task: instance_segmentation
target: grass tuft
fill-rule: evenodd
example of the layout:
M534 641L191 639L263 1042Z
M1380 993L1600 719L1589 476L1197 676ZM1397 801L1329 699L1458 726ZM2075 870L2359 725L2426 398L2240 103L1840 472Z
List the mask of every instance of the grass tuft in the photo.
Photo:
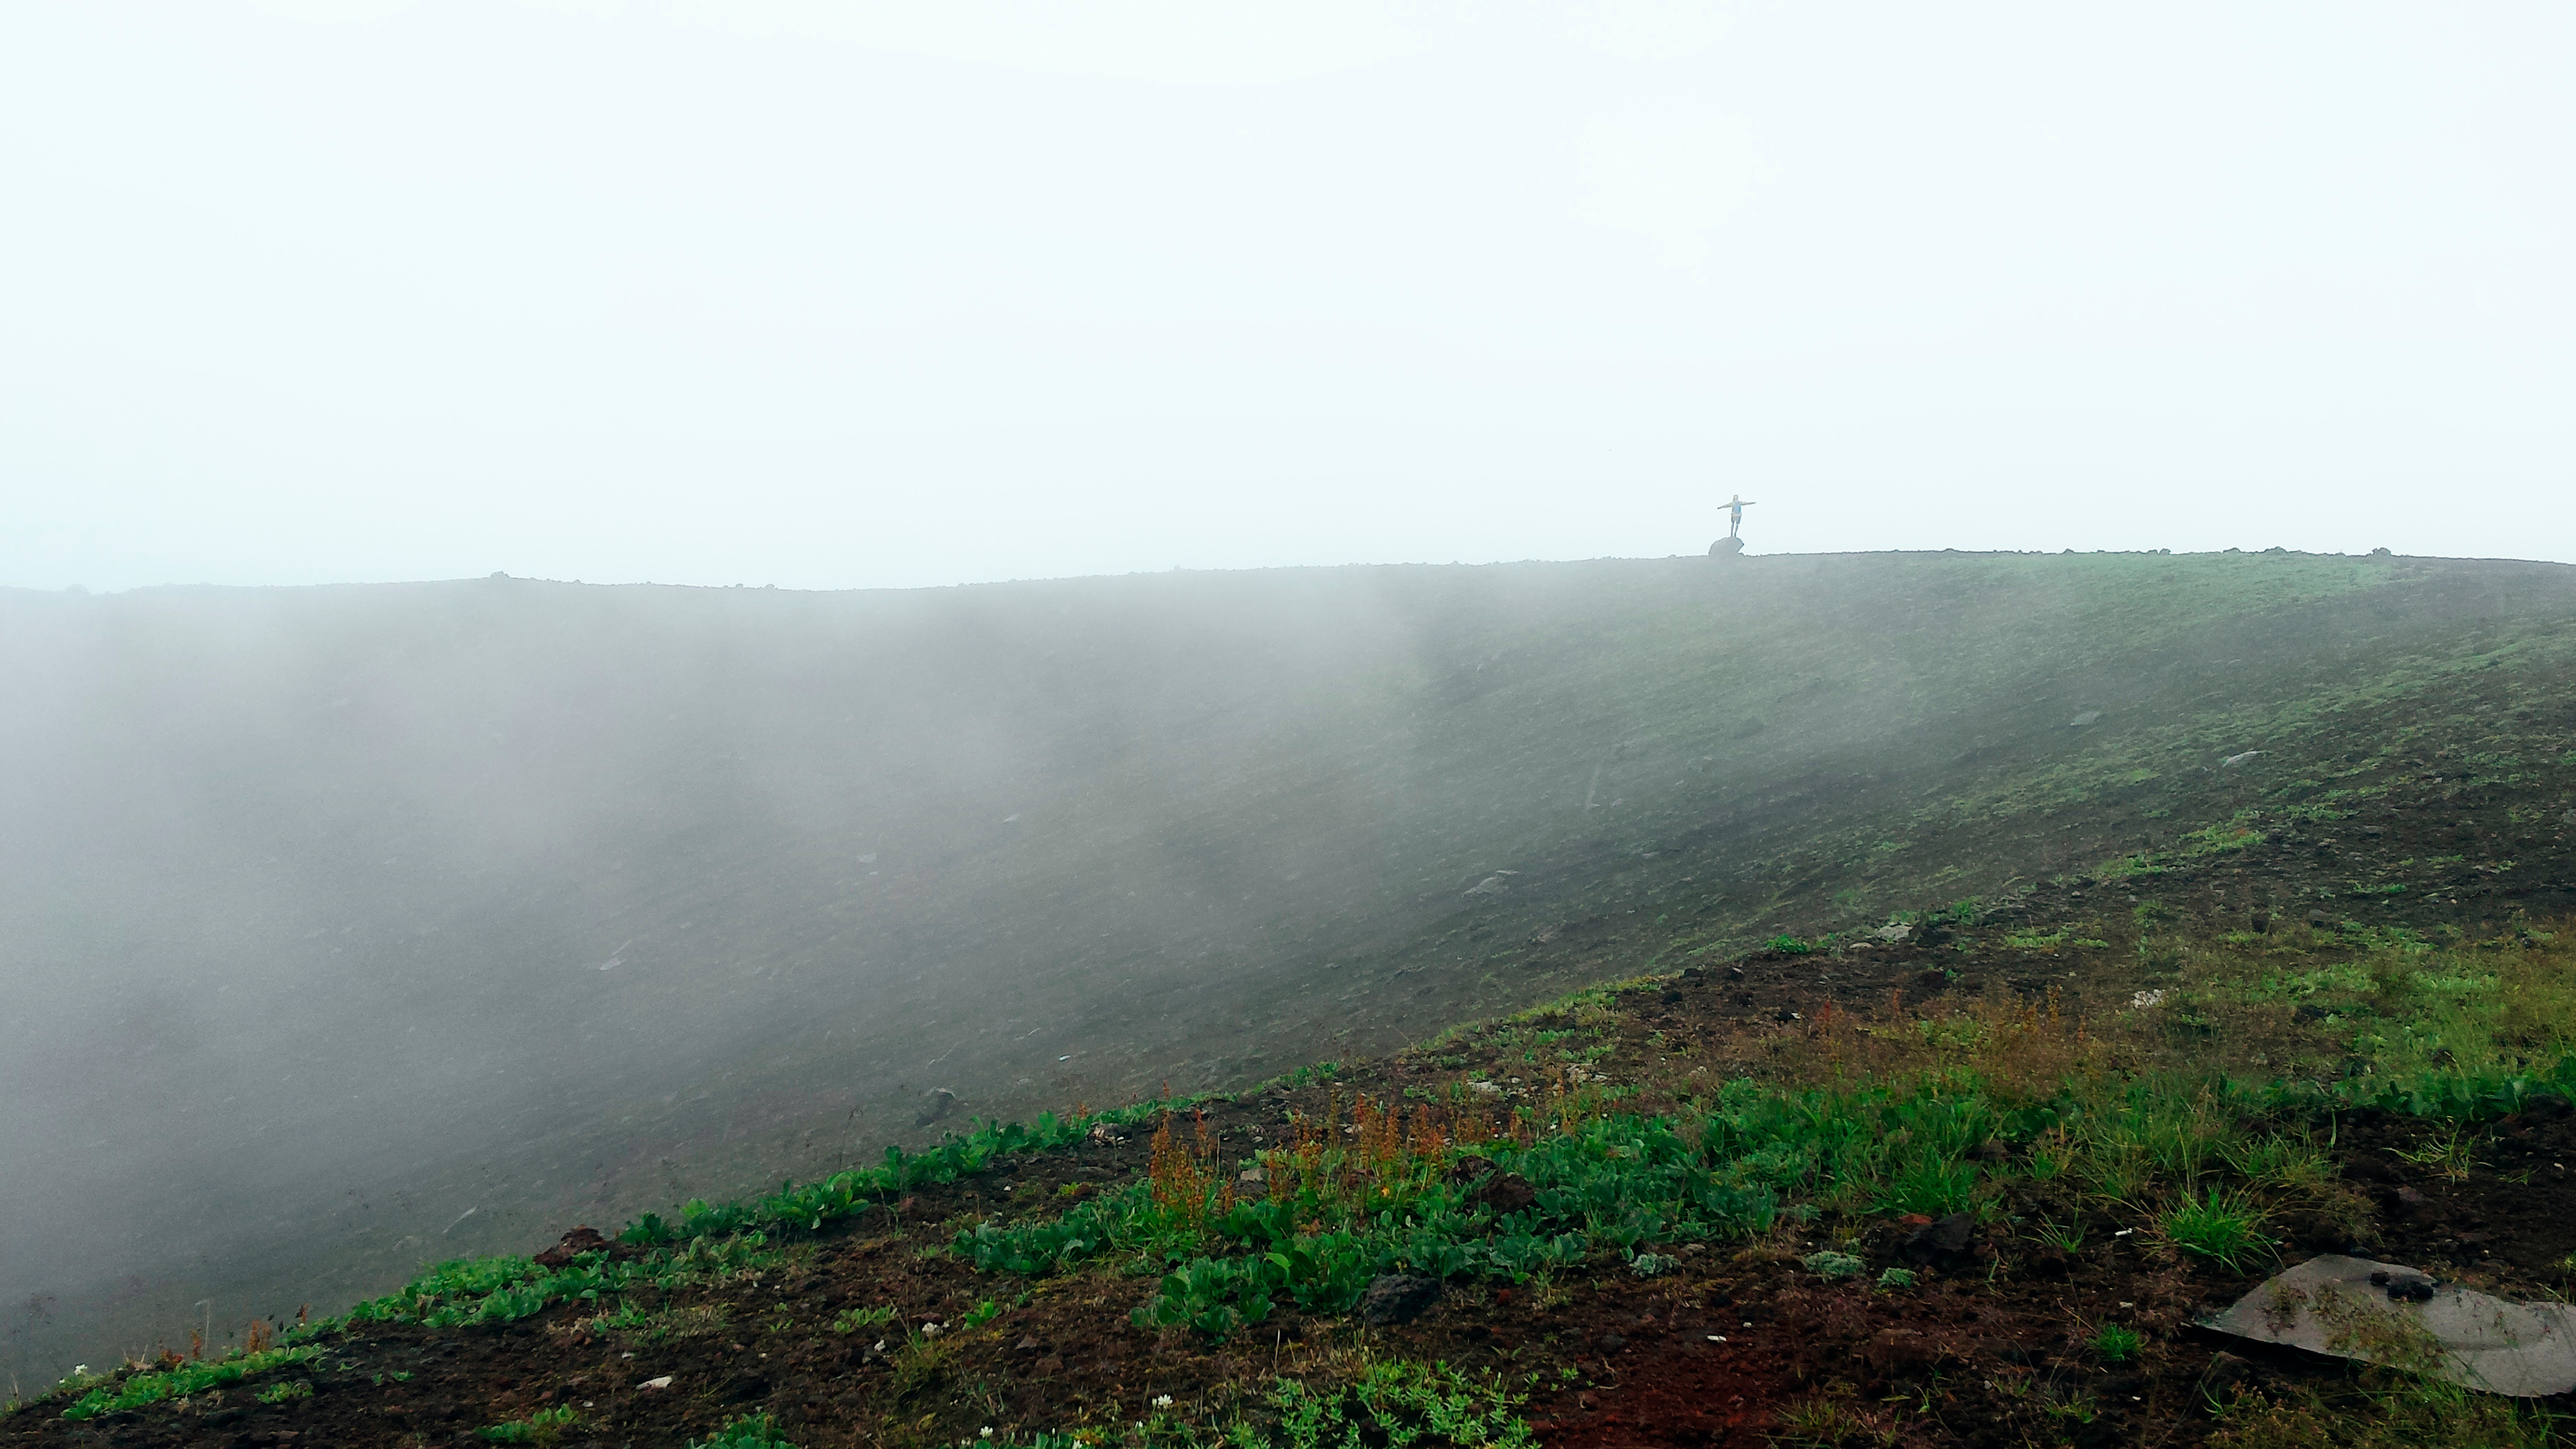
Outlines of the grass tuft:
M688 1440L688 1449L797 1449L779 1433L774 1418L765 1412L731 1420L705 1441Z
M2231 1270L2239 1270L2244 1260L2273 1248L2275 1242L2260 1231L2262 1212L2248 1195L2209 1184L2197 1193L2186 1191L2161 1217L2159 1225L2168 1239L2182 1249L2216 1261Z
M2111 1364L2124 1364L2135 1359L2143 1346L2141 1336L2133 1329L2121 1325L2105 1324L2090 1338L2089 1347L2105 1362Z

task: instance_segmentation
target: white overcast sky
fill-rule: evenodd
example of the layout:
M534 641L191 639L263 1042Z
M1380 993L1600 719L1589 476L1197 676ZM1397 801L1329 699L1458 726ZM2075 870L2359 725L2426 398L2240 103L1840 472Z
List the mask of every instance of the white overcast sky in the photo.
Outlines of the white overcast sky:
M1752 549L2287 547L2576 559L2576 8L2565 4L1593 4L999 0L590 0L15 0L0 9L0 583L39 587L380 580L485 574L846 588L1156 569L1697 553L1741 490Z

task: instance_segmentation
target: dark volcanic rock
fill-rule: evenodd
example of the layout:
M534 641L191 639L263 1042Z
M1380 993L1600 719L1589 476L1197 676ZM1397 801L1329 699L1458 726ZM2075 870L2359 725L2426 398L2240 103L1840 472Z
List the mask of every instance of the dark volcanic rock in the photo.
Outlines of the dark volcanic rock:
M2214 1399L2222 1402L2228 1397L2227 1390L2256 1381L2259 1376L2256 1366L2244 1357L2223 1350L2214 1353L2202 1376L2201 1383Z
M613 1251L618 1245L587 1226L576 1226L555 1245L535 1255L533 1262L549 1269L567 1267L578 1254L596 1251Z
M2385 1202L2392 1214L2417 1225L2425 1225L2440 1221L2444 1215L2439 1205L2417 1188L2400 1185L2386 1195Z
M946 1089L934 1089L925 1095L914 1123L915 1127L926 1126L945 1119L957 1110L958 1100L954 1093Z
M1400 1325L1414 1320L1437 1299L1441 1288L1438 1280L1415 1274L1387 1274L1373 1280L1363 1294L1358 1307L1358 1315L1364 1322L1379 1326Z
M1948 1271L1963 1269L1974 1261L1974 1216L1961 1211L1915 1227L1900 1249L1900 1255L1914 1265Z
M1502 1173L1488 1176L1469 1198L1471 1204L1490 1208L1498 1214L1507 1214L1529 1208L1535 1201L1534 1187L1519 1174Z
M739 1401L766 1397L772 1388L770 1382L764 1375L748 1372L739 1372L728 1379L721 1389L721 1397L730 1401Z

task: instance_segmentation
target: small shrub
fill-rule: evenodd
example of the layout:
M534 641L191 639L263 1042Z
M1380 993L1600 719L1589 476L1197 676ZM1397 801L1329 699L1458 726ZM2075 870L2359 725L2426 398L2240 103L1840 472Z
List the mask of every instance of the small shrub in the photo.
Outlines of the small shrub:
M1916 1274L1910 1269L1899 1267L1891 1267L1882 1271L1877 1280L1877 1286L1884 1290L1908 1289L1916 1286L1917 1280Z
M1803 1266L1829 1280L1840 1280L1857 1276L1866 1270L1864 1261L1856 1256L1833 1250L1821 1250L1802 1258Z

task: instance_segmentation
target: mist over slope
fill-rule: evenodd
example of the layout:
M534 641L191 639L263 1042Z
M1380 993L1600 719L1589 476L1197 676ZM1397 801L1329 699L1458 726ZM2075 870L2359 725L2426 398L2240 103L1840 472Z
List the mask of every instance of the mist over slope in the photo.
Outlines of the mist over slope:
M379 1291L418 1263L829 1166L959 1120L1252 1078L1314 1058L1367 1050L1665 958L1986 891L2225 818L2333 711L2450 687L2497 659L2564 661L2576 648L2576 571L2553 566L2255 555L2004 556L1941 554L1158 575L897 593L601 588L514 580L303 590L156 590L105 598L0 594L0 669L23 683L0 708L0 971L6 972L5 1272L12 1367L27 1376L176 1330L211 1293L241 1316Z

